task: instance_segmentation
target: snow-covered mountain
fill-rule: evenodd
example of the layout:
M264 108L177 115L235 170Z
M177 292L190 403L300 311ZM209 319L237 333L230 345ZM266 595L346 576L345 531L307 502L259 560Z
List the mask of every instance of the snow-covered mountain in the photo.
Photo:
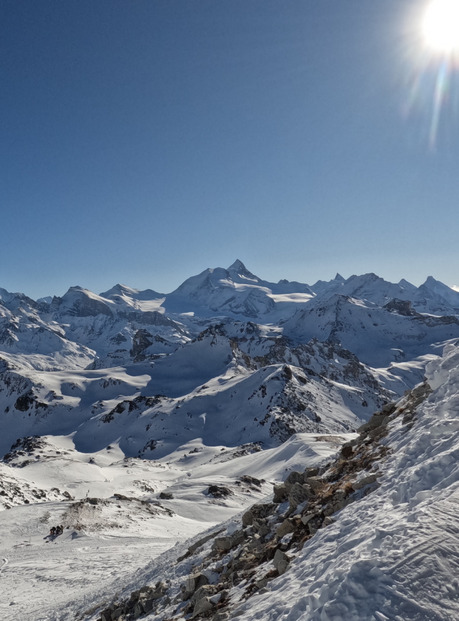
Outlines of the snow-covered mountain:
M95 537L112 536L120 524L137 543L146 520L149 545L158 537L160 523L169 532L162 545L153 545L154 555L209 526L218 524L270 493L272 482L280 484L291 469L311 467L332 456L374 414L424 380L427 372L434 392L441 390L434 375L447 382L447 366L453 379L455 343L459 343L459 293L430 277L418 288L403 280L394 285L371 273L309 285L283 280L273 284L254 275L238 260L228 268L207 269L168 294L138 290L119 284L100 295L74 285L62 296L35 301L22 294L0 291L0 488L0 519L7 535L0 535L0 556L8 560L0 570L2 585L16 562L26 567L45 542L48 550L63 540L48 539L43 527L59 520L69 527L72 554ZM10 596L16 603L1 609L3 619L75 619L71 603L68 614L52 612L66 605L68 594L50 609L45 599L29 610L30 599ZM133 581L127 575L147 564L148 553L133 556L118 576L120 583ZM33 541L32 549L16 557L12 551L15 523L22 524L19 539ZM120 538L101 558L122 556L126 548ZM94 599L101 591L80 587L81 596ZM58 552L53 562L63 562ZM101 578L93 566L94 580ZM449 354L441 359L445 345ZM245 608L243 618L252 619Z
M389 619L451 621L458 616L457 584L459 529L458 505L459 491L457 396L459 385L459 349L457 345L448 347L443 359L429 363L426 380L397 403L385 408L359 429L359 434L343 446L338 456L320 467L290 472L283 484L275 486L273 494L218 529L212 529L191 544L167 552L154 561L117 597L101 599L102 612L88 618L93 620L109 615L126 614L128 619L142 618L159 621L193 618L264 620L318 621L324 619L380 620Z
M4 453L20 435L74 434L78 448L102 447L117 438L127 455L152 458L199 435L210 443L239 444L251 441L269 447L297 432L347 432L369 417L374 410L420 381L425 363L440 352L442 342L459 337L459 315L455 306L459 294L430 277L419 289L404 281L394 285L372 274L344 279L338 275L332 281L306 285L284 281L270 283L252 274L239 259L228 268L209 269L187 280L172 294L161 294L151 290L139 291L120 284L99 295L81 287L71 287L63 297L39 302L1 290L0 311L0 407L5 428L0 445ZM417 305L437 308L437 314L419 312ZM235 428L232 424L235 409L244 421Z

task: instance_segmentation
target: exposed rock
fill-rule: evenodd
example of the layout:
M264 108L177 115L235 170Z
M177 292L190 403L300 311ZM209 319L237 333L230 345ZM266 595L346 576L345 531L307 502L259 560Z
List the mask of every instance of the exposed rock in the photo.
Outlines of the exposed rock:
M274 487L273 502L276 503L281 503L286 501L288 496L286 486L283 484L279 485L275 485Z
M378 473L372 473L368 475L358 479L352 483L354 489L357 490L361 489L376 482L378 477Z
M208 585L209 583L207 576L201 573L190 574L187 579L185 585L182 585L182 598L185 600L189 599L199 588L205 585Z
M315 494L313 490L309 485L298 483L294 483L291 487L288 493L288 500L290 507L290 512L296 509L297 506L302 503L309 499L314 497Z
M248 485L253 488L260 488L264 480L260 480L256 478L249 475L241 475L243 476L239 477L239 481Z
M254 519L252 523L252 527L253 533L260 537L264 537L270 533L270 527L268 521L264 517L259 519Z
M287 519L285 519L276 530L276 537L281 538L295 530L294 526L291 520Z
M403 316L414 316L418 314L412 307L411 301L406 300L402 300L395 298L387 303L384 307L388 311L396 313Z
M193 612L191 617L192 619L207 613L212 610L214 606L208 597L203 597L197 601L194 607Z
M266 504L257 504L252 506L248 511L243 514L242 518L242 522L244 526L248 526L252 524L255 519L261 519L273 514L276 508L276 503L268 503Z
M242 530L237 531L231 535L221 537L217 537L214 541L212 548L216 553L226 552L239 545L244 541L244 534Z
M273 563L280 576L287 570L290 563L290 559L285 553L278 549L275 553L273 560Z
M285 481L284 480L284 485L289 489L293 484L298 483L302 484L305 480L305 474L304 472L292 471L287 477Z
M133 340L131 352L130 352L135 362L141 361L145 359L145 350L153 344L152 335L145 329L139 329L135 334Z
M353 449L352 444L348 443L344 445L343 446L341 450L341 456L345 459L350 458L353 454Z
M225 498L233 494L233 492L228 488L224 486L216 485L210 485L206 491L207 494L214 497L215 498Z
M222 529L215 532L213 532L200 539L190 546L187 551L183 556L178 559L178 562L187 558L196 552L199 548L222 532L224 531Z

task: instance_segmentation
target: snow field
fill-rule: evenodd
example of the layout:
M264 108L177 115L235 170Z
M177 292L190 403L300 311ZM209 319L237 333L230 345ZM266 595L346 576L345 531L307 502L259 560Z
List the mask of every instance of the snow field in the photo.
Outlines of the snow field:
M1 573L0 617L6 621L53 621L79 618L86 619L84 611L114 596L131 585L136 573L143 576L154 558L200 532L227 520L254 502L258 502L272 491L272 483L283 479L289 471L314 464L333 454L344 438L320 437L316 433L293 437L281 447L235 457L235 449L224 447L205 447L198 438L166 458L156 461L125 459L118 445L89 455L76 451L71 437L47 437L41 460L21 468L9 468L12 473L18 472L30 483L44 489L56 487L69 490L75 501L41 503L15 507L0 513L0 558L5 558ZM209 485L227 486L232 494L222 500L206 494ZM256 476L270 477L258 487L237 483L238 478L247 475ZM64 534L51 541L48 537L50 526L63 523ZM161 490L173 494L171 499L160 499Z

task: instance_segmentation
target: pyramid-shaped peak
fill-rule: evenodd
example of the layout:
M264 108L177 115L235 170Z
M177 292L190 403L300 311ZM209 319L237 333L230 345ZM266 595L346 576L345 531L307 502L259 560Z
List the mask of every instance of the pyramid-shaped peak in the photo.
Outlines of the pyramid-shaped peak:
M434 294L439 295L443 295L447 294L448 296L452 291L455 298L457 293L457 292L453 289L447 285L431 276L428 276L425 282L421 285L420 290L426 290L426 289Z
M257 281L259 281L259 278L248 270L245 266L243 262L237 259L227 270L233 279L236 276L243 277L241 278Z
M402 278L399 282L399 286L408 288L415 289L416 287L406 279Z
M245 272L248 271L243 262L238 259L236 259L232 265L228 267L228 271L241 271Z

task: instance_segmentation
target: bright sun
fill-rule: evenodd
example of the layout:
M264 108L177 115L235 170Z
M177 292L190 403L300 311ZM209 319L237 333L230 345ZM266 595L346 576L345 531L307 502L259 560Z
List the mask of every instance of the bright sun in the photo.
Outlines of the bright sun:
M429 47L440 53L449 54L455 51L459 51L459 0L432 0L428 6L424 15L423 26L423 32L424 38Z

